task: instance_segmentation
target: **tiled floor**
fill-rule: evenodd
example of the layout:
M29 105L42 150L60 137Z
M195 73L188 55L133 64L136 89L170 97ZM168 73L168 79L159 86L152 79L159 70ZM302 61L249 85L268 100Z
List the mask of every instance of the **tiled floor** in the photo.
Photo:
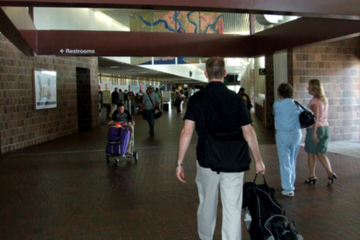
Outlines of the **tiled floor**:
M22 150L9 155L0 157L0 239L105 239L141 240L146 239L156 240L167 239L198 239L196 225L196 212L198 201L195 179L195 154L196 134L193 139L185 161L187 185L179 183L174 176L178 139L182 124L182 114L172 111L163 115L156 123L155 136L148 136L148 125L139 115L135 116L136 123L135 134L135 147L139 154L139 160L137 164L131 159L121 159L118 167L113 159L107 165L104 150L106 145L108 128L106 126L87 132L71 136ZM360 239L360 196L358 192L360 185L360 159L331 153L328 154L334 170L339 178L332 187L326 187L326 173L319 164L317 173L318 181L315 186L304 185L304 180L307 176L307 157L302 147L300 151L297 168L296 194L294 198L285 198L281 194L278 160L274 138L274 131L265 129L256 120L254 124L257 133L261 152L267 168L266 176L268 184L276 189L276 197L286 210L287 215L294 221L298 230L306 239L343 240L351 240ZM218 221L214 239L220 240L221 209L219 208ZM252 180L254 176L253 168L245 174L245 180ZM243 227L243 239L250 239L247 231Z

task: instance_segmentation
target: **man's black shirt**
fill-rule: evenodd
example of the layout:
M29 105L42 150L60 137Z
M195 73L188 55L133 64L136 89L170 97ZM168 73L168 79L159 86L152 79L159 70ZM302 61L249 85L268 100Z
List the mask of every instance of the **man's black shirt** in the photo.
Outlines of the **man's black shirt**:
M210 82L206 87L193 95L189 100L184 120L190 120L195 122L195 127L198 134L197 155L197 159L201 167L209 168L209 159L206 159L206 154L210 147L207 139L211 133L211 135L219 133L230 133L240 129L241 127L252 123L252 120L241 96L230 90L221 82ZM232 151L237 151L233 148L237 145L231 144L229 141L229 144L221 144L220 151L228 153L223 156L231 158L232 156ZM244 170L248 169L248 163L245 163Z

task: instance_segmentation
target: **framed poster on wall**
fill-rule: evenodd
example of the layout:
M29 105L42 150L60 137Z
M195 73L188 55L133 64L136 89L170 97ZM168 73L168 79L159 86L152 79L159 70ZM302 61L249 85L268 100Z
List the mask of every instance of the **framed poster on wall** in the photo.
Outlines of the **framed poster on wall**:
M38 70L34 70L34 101L35 110L48 109L57 107L57 72L55 71Z

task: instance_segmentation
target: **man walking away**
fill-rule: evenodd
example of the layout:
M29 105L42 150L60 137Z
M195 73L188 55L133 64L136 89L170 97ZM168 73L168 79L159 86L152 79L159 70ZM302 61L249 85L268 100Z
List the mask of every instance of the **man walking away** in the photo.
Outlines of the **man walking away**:
M248 170L251 160L248 149L249 148L255 162L256 173L265 174L265 168L259 151L256 134L251 125L252 120L241 96L231 91L222 83L226 73L224 59L219 57L211 57L206 63L205 75L209 80L209 84L202 90L194 94L189 100L187 109L184 119L184 125L180 136L178 158L176 164L176 177L180 182L185 183L185 178L183 161L191 140L194 128L198 134L198 143L196 148L197 156L197 170L196 181L200 201L197 213L199 238L203 240L212 240L216 222L219 187L220 190L223 208L222 235L222 240L241 240L241 224L242 192L244 171Z

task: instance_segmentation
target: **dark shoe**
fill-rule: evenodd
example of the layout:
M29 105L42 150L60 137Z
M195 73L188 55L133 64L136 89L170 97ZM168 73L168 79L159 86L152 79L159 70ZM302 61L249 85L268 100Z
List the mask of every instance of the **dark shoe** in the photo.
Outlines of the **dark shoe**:
M337 175L334 173L333 172L332 177L329 177L328 180L328 184L327 185L328 187L333 184L335 179L337 179Z
M306 180L305 181L306 184L311 184L315 185L317 179L316 176L311 176L313 177L310 177Z

